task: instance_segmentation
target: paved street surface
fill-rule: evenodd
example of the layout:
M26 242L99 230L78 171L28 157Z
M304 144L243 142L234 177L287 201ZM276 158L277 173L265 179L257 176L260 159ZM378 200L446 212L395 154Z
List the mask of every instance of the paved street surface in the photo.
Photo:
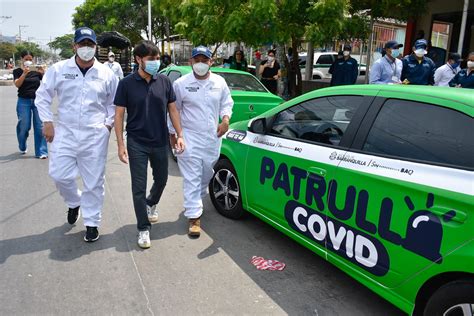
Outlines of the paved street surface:
M252 216L240 221L227 220L215 211L209 199L205 199L205 212L202 219L203 233L198 240L187 238L187 223L182 214L182 180L175 163L170 160L169 180L159 207L160 218L151 231L152 248L142 251L136 244L136 223L131 199L129 171L116 157L115 135L111 137L106 176L106 192L100 240L91 244L83 242L84 228L80 219L74 227L66 223L66 207L47 174L48 160L34 159L32 130L28 141L29 153L23 157L18 154L15 130L16 122L16 89L12 86L0 88L0 315L90 314L145 315L225 314L320 315L402 315L400 311L325 261ZM284 271L258 271L249 261L253 255L284 261L288 265Z

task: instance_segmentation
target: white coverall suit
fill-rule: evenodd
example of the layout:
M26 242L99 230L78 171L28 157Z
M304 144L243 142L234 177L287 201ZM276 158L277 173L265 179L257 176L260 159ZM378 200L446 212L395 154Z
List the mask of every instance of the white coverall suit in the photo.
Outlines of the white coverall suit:
M104 196L105 165L110 134L106 126L113 126L115 107L113 103L118 83L118 79L109 68L96 60L93 65L84 76L77 65L74 55L71 59L59 62L50 67L45 74L41 84L36 93L35 104L42 122L53 122L53 114L50 107L56 93L59 101L57 122L54 127L55 135L50 147L49 175L54 181L67 206L72 209L80 205L85 226L99 227ZM82 178L83 184L83 193L79 190L76 181L78 171Z
M175 91L177 108L180 114L181 124L183 130L185 146L185 151L178 155L178 165L183 176L183 183L185 216L190 219L199 218L203 211L202 199L207 193L207 187L214 173L213 167L219 156L221 143L217 135L218 120L226 115L230 118L232 114L233 101L227 84L222 77L211 72L209 78L205 80L197 80L192 72L175 81L173 86ZM169 130L174 131L171 125Z

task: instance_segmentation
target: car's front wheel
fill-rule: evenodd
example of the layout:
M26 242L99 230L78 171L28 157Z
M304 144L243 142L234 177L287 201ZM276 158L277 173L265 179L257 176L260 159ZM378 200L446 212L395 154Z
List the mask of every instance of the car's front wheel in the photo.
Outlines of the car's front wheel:
M428 316L474 316L474 279L463 279L448 283L439 288L429 299L426 305L423 315Z
M241 218L245 213L245 212L242 206L242 200L238 178L234 168L229 160L225 159L220 159L214 167L215 173L209 184L209 191L211 200L214 206L220 214L228 218L237 219Z

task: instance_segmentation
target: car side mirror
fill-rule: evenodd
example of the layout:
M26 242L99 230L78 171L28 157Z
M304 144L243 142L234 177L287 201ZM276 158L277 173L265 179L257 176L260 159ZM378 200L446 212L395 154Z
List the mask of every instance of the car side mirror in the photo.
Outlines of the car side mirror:
M265 118L259 118L252 121L249 127L249 131L253 133L265 135L267 131L267 119Z

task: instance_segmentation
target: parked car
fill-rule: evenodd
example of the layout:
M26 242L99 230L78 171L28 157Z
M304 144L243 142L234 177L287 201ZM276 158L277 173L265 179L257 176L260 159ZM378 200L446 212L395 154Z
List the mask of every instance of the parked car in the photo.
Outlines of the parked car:
M308 248L407 313L419 315L472 315L474 303L474 141L474 106L471 90L421 86L355 85L316 90L287 102L253 119L232 124L222 143L221 156L214 168L215 174L209 186L212 203L220 214L236 220L249 212Z
M216 74L222 76L226 81L229 87L234 103L233 112L231 122L235 122L247 119L252 118L268 110L273 108L283 102L283 99L269 92L257 78L246 72L223 68L212 67L211 71ZM166 68L161 72L169 77L172 82L184 75L190 73L193 69L189 66L172 66Z
M332 64L337 58L337 52L315 52L313 60L313 75L312 79L329 79L333 76L328 73L329 69ZM299 53L299 63L302 75L304 78L307 57L307 53ZM360 68L359 75L365 75L366 69L366 65L361 63ZM351 56L354 58L359 62L358 56Z

